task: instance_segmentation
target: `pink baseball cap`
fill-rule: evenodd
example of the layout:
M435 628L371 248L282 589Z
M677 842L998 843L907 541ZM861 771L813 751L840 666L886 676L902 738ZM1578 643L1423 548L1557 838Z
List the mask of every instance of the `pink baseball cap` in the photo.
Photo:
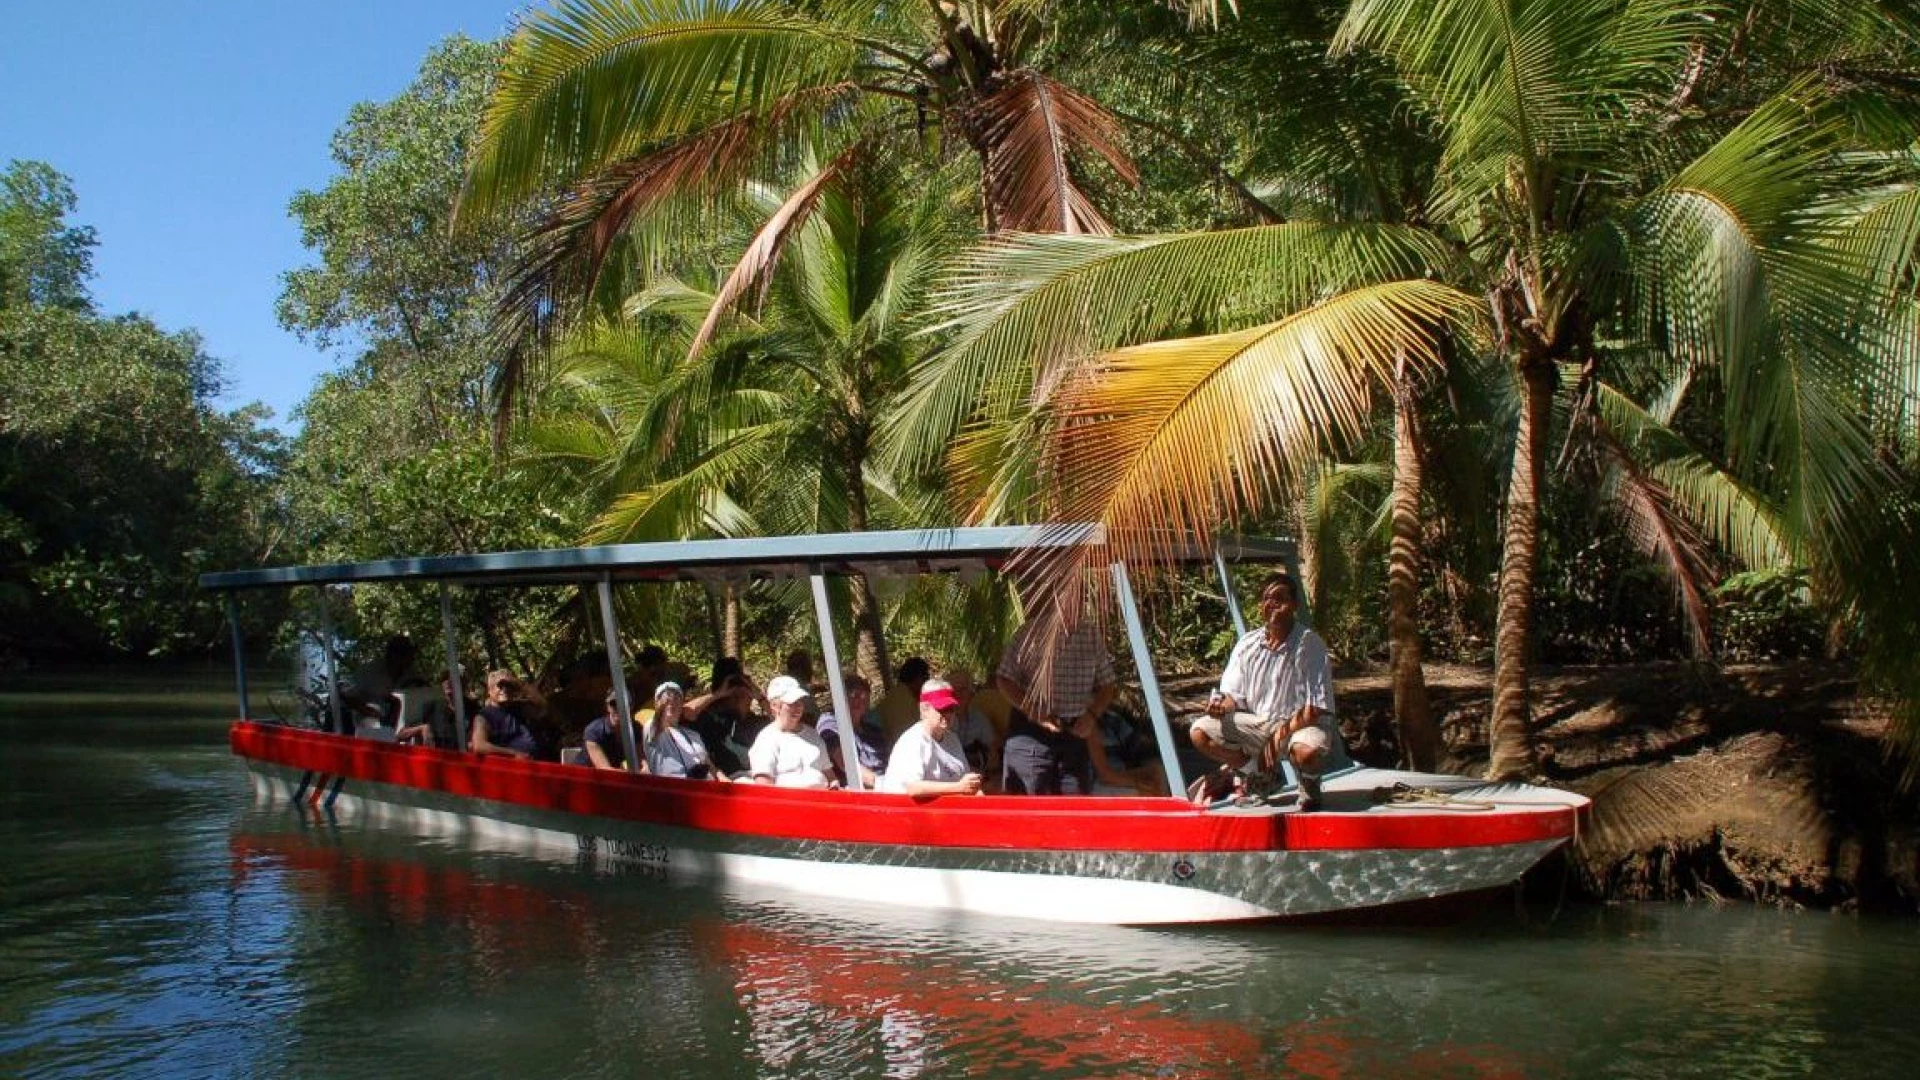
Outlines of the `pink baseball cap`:
M922 687L919 699L920 703L942 711L959 706L960 701L950 684L940 680L928 680Z

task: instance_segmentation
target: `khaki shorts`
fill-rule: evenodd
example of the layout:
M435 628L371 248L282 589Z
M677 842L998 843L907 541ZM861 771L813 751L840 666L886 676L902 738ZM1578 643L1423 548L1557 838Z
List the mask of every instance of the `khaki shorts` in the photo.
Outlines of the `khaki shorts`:
M1201 715L1190 724L1191 731L1203 733L1216 742L1232 746L1256 760L1283 724L1283 720L1246 712L1235 712L1223 717ZM1293 732L1287 743L1287 751L1300 746L1312 750L1326 751L1331 749L1331 740L1328 732L1321 724L1317 723Z

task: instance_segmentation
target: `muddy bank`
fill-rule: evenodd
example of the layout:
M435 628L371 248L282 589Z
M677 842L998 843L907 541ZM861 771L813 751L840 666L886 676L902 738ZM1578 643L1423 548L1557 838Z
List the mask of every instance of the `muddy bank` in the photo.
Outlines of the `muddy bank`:
M1680 665L1545 669L1534 681L1535 719L1542 733L1544 779L1593 798L1594 810L1564 868L1551 861L1540 873L1569 878L1571 892L1607 900L1704 899L1914 913L1920 910L1920 798L1898 790L1899 767L1887 757L1885 713L1859 692L1851 673L1841 665L1812 662L1706 670ZM1445 744L1444 772L1480 773L1486 768L1490 670L1429 665L1429 690ZM1395 762L1390 686L1384 674L1338 679L1340 714L1357 758L1379 765Z

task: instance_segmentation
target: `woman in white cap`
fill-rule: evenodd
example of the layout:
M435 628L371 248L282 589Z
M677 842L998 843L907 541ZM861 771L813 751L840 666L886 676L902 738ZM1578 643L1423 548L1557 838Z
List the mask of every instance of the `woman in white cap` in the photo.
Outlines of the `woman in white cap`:
M805 703L812 695L792 676L780 675L767 684L766 695L771 721L758 734L748 751L749 767L753 782L784 787L825 788L836 786L831 777L831 759L827 748L818 734L804 723Z
M893 749L880 787L882 791L919 796L950 794L979 794L982 786L982 776L970 770L966 754L952 728L963 707L950 683L932 678L922 685L919 698L919 720L901 734Z
M645 729L645 754L649 770L656 776L708 779L716 775L703 739L698 732L681 726L685 703L685 691L676 681L664 681L654 691L655 707Z

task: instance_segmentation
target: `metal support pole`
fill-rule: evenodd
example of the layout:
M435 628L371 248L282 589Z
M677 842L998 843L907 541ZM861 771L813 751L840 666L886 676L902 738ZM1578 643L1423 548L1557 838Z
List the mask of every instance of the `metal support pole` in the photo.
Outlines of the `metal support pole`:
M626 682L613 602L610 574L603 574L598 584L598 593L613 690L622 722L620 728L629 773L638 773L643 762L633 731L633 714L628 687Z
M231 631L239 712L239 719L244 720L250 719L250 713L244 641L237 604L233 592L227 592L224 596L225 608Z
M459 662L449 585L442 581L439 589L447 670L452 693L457 749L463 752L469 748L468 721L465 704L463 673Z
M342 699L339 688L335 649L335 635L331 617L327 586L321 585L320 590L320 615L322 638L321 643L327 680L330 731L343 734L350 733L343 721L342 708Z
M841 670L841 665L824 576L817 566L811 568L810 579L824 661L826 665L834 713L838 722L838 734L846 775L846 789L854 791L863 790L859 764L858 731L862 717L852 716Z
M1110 567L1115 592L1127 630L1143 692L1155 733L1171 794L1178 796L1186 791L1186 783L1177 756L1170 722L1166 712L1125 563L1115 562Z
M1242 637L1248 632L1243 613L1239 603L1233 581L1220 544L1216 539L1213 552L1214 563L1220 579L1232 622L1235 628L1236 637Z

